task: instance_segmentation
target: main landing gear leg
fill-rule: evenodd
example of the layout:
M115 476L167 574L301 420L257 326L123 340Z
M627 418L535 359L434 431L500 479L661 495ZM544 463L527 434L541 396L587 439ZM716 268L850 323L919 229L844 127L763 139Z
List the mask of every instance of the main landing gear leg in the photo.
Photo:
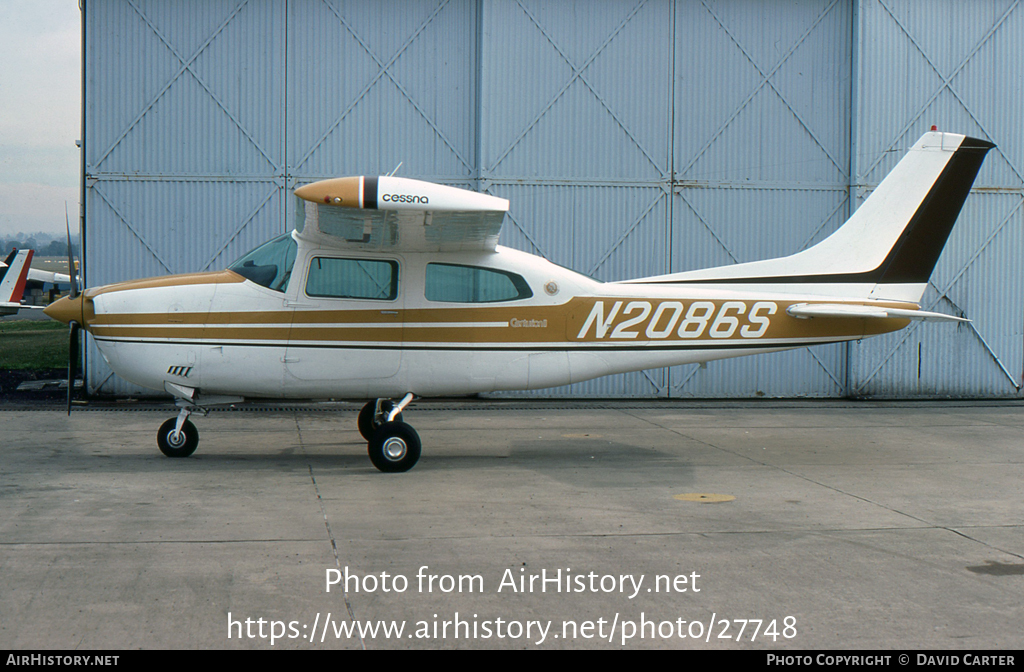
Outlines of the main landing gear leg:
M414 398L413 393L409 393L397 404L385 399L378 399L365 404L358 417L359 432L368 440L368 453L371 461L377 469L383 472L406 472L415 465L421 455L421 443L418 435L412 427L402 421L402 411Z

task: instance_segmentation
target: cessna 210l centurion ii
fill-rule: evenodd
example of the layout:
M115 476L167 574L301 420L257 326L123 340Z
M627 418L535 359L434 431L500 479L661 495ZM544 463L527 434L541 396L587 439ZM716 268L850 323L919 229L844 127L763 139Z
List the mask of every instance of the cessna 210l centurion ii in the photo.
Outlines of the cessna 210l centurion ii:
M158 446L168 457L185 457L196 449L199 434L187 416L210 405L236 403L246 397L370 399L357 418L373 464L382 471L407 471L420 458L421 440L401 415L414 396L424 397L552 387L612 374L856 339L899 330L913 320L964 321L956 317L921 310L918 302L991 143L957 134L927 132L843 226L819 244L787 257L618 282L601 283L532 255L495 245L509 201L484 194L393 176L333 178L299 187L296 229L253 250L224 271L153 278L91 288L50 305L46 314L70 325L75 356L78 328L87 329L110 368L130 382L173 394L181 411L158 430Z

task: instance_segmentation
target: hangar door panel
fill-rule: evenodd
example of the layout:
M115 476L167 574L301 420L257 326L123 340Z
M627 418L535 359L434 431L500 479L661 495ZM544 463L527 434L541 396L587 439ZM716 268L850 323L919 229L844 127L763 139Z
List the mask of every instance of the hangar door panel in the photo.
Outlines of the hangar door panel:
M856 146L854 180L858 205L867 197L900 156L930 126L989 140L998 146L988 154L938 263L922 300L922 308L969 318L971 323L957 325L914 324L900 332L851 345L851 395L885 397L1020 397L1024 366L1024 278L1018 255L1024 243L1024 137L1019 120L1019 106L1007 105L1003 95L1024 80L1024 6L1007 0L980 0L969 3L923 4L901 0L861 4L858 19L860 64L858 101L852 138Z
M136 278L221 269L252 248L283 232L283 125L280 113L284 79L284 3L268 0L238 2L170 3L152 0L126 2L83 2L85 91L85 206L83 271L87 287ZM87 388L94 393L135 394L150 393L115 377L91 344L86 351Z
M481 92L480 173L489 193L511 200L501 243L524 250L605 281L667 273L670 263L669 237L671 164L673 12L672 2L602 2L601 11L585 11L583 3L483 2L481 22L487 38L481 45L482 88ZM513 395L549 397L606 396L653 397L667 394L664 370L610 376L580 384Z

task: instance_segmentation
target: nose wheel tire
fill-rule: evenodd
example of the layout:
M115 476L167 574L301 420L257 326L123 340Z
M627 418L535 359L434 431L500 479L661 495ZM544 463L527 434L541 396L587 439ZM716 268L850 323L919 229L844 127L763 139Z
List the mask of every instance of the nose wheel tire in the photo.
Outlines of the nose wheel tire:
M186 419L183 424L180 432L175 432L177 418L171 418L162 424L157 435L158 447L163 454L169 457L187 457L194 453L198 445L199 439L199 434L193 423Z
M389 473L404 472L412 468L419 459L421 452L421 444L419 436L411 426L401 421L396 421L388 423L383 423L377 428L368 443L368 452L371 461L378 470Z
M358 429L363 438L370 442L375 432L386 420L388 414L395 405L392 401L386 400L381 402L382 418L376 418L376 401L373 400L364 405L359 414L357 420ZM395 422L402 422L402 414L400 413L395 417Z

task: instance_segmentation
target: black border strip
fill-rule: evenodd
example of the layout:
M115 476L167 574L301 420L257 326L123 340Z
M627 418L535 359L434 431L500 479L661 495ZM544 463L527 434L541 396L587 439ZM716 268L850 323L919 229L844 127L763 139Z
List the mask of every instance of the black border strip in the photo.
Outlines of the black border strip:
M363 209L377 209L378 189L378 177L368 177L364 177L363 192Z
M851 336L819 341L797 341L789 343L760 344L756 341L699 345L603 346L552 346L536 347L514 346L491 346L477 347L455 346L448 347L440 346L328 345L304 345L284 343L254 343L211 341L159 341L94 337L94 340L113 343L130 343L156 345L171 345L175 346L188 345L214 347L224 346L262 348L290 348L351 350L423 351L448 352L504 352L508 351L533 352L625 352L729 350L740 349L745 350L784 349L825 345L862 338L862 336Z

